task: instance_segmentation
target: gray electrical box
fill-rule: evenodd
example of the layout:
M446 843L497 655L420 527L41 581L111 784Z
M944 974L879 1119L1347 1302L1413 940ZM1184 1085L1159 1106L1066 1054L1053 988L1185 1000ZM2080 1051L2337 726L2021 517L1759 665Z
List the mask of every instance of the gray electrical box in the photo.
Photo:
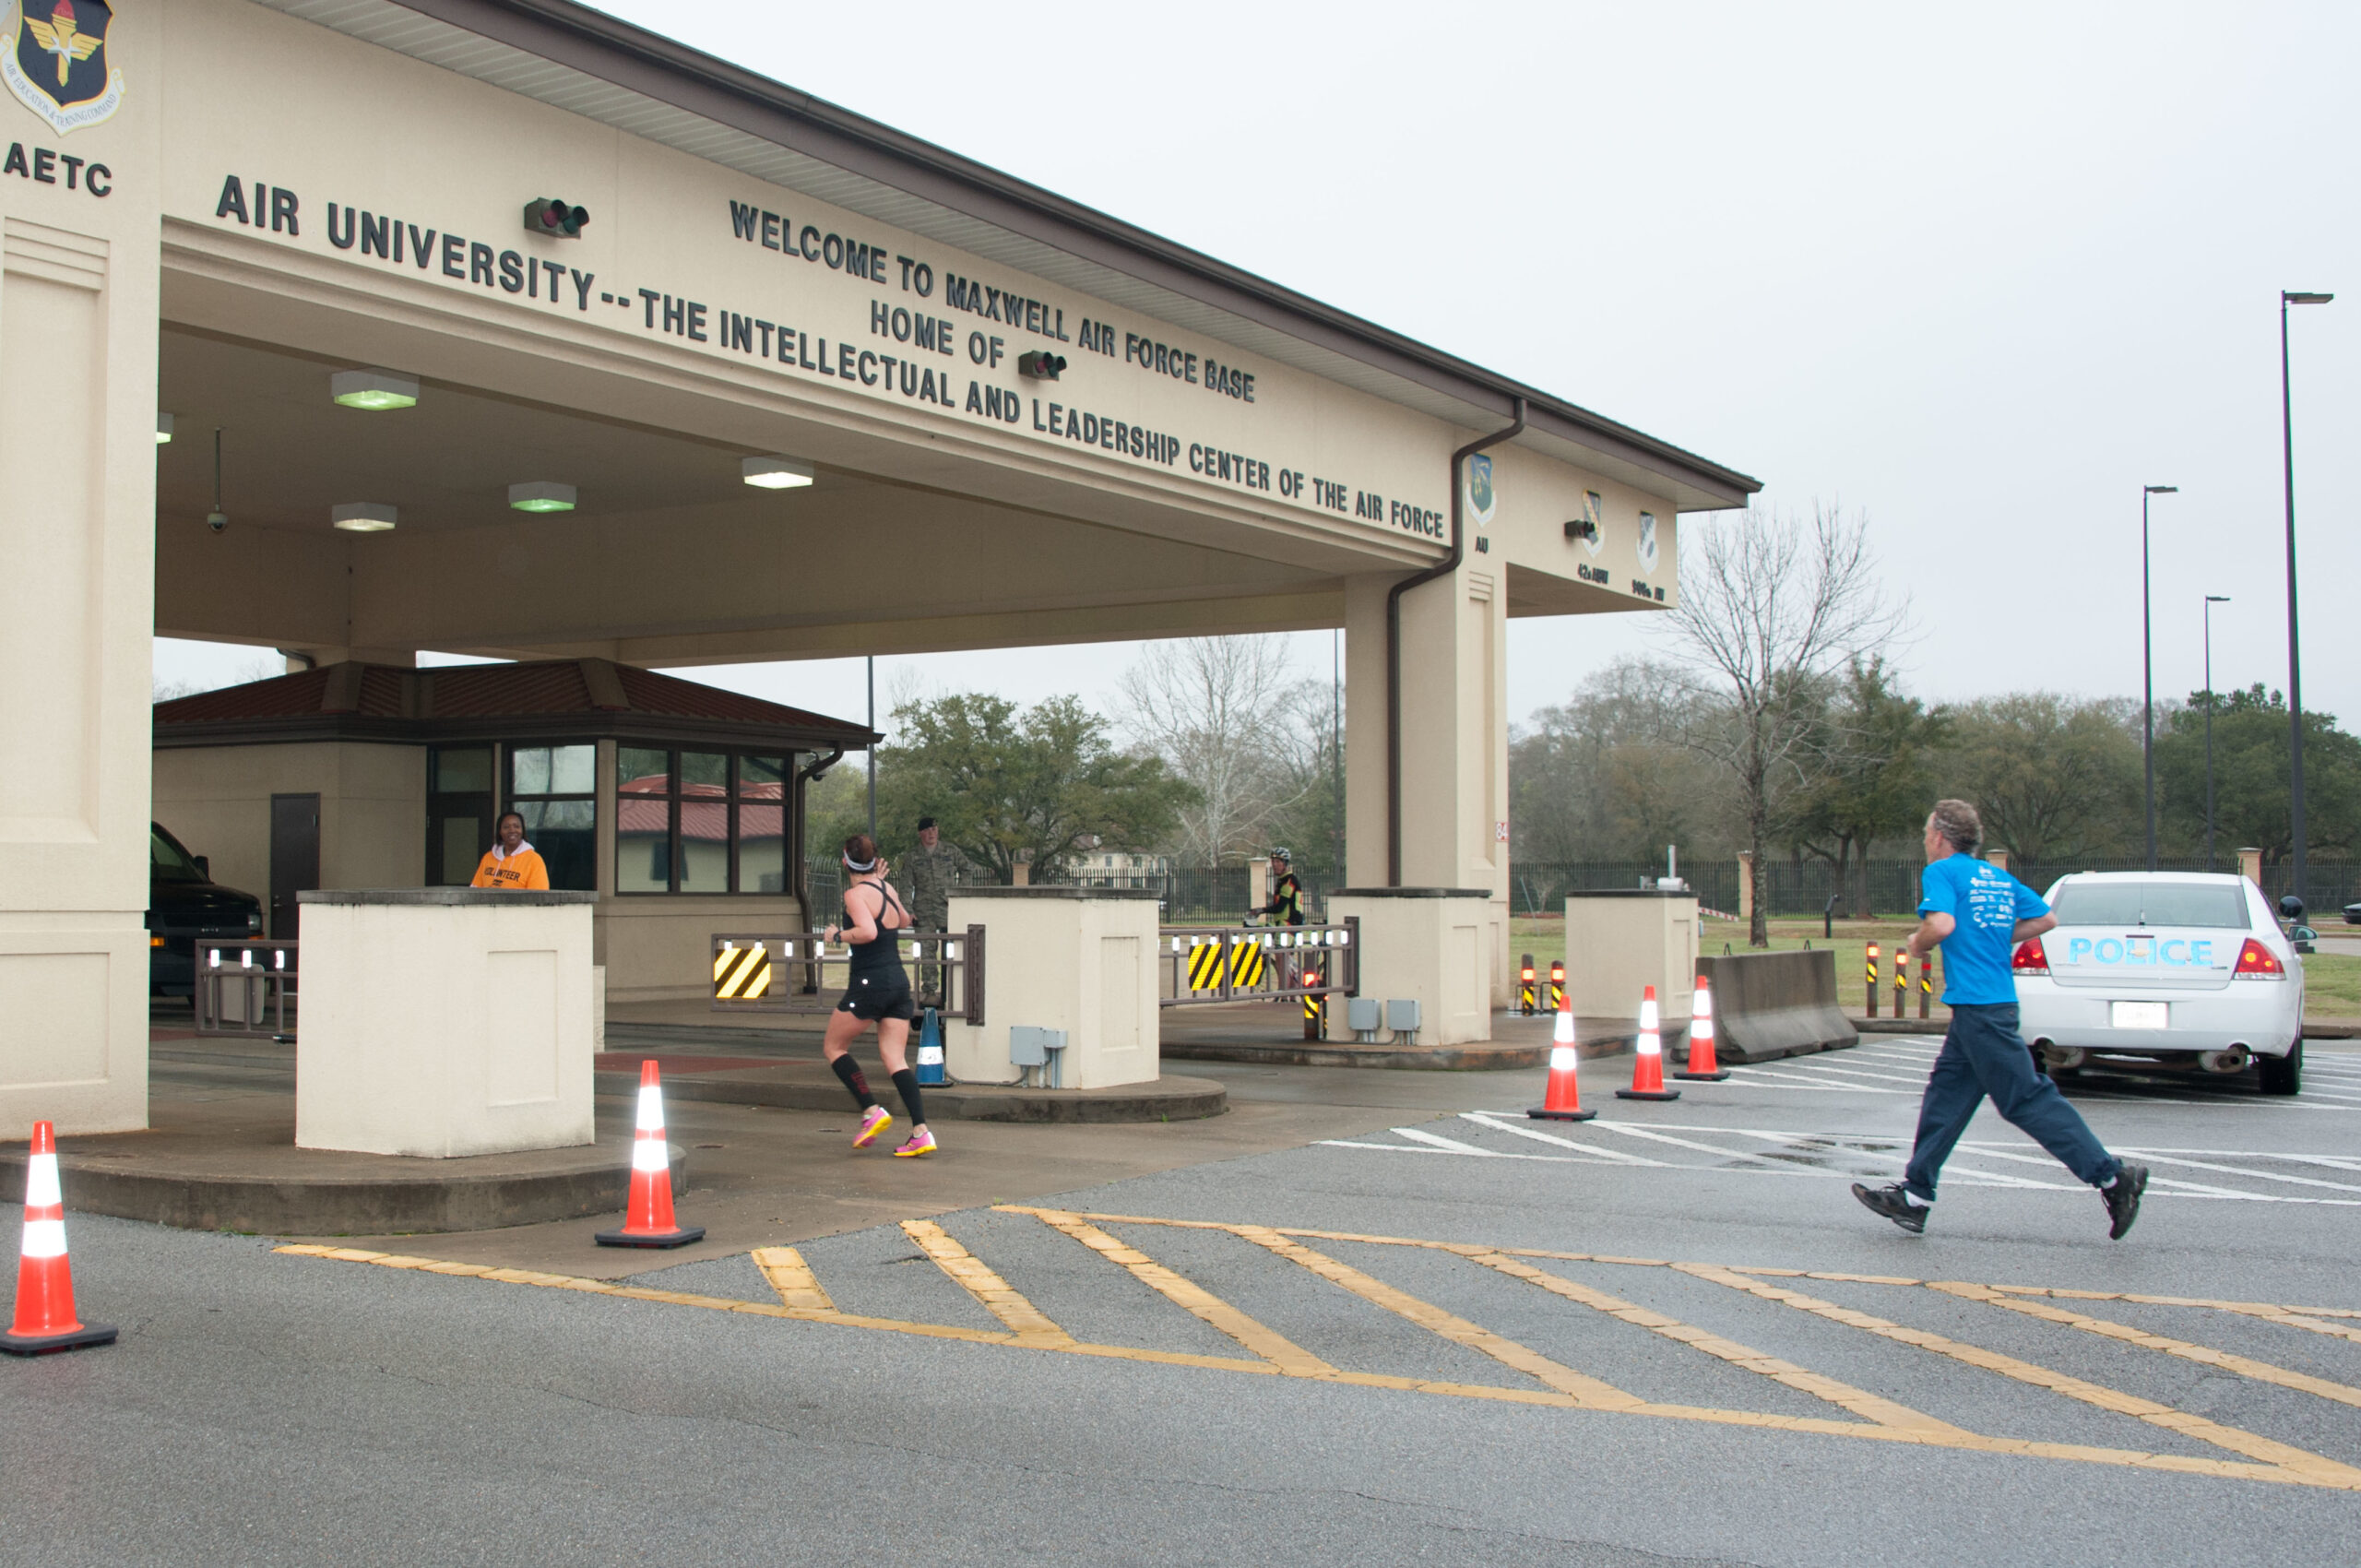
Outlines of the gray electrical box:
M1417 998L1406 999L1388 999L1385 1004L1387 1028L1397 1033L1415 1034L1421 1027L1421 1005Z
M1372 997L1350 997L1347 1003L1347 1028L1358 1035L1373 1035L1382 1026L1382 1012L1380 999Z
M1066 1031L1029 1026L1012 1026L1009 1037L1011 1064L1021 1067L1033 1067L1048 1065L1052 1051L1062 1051L1067 1044Z

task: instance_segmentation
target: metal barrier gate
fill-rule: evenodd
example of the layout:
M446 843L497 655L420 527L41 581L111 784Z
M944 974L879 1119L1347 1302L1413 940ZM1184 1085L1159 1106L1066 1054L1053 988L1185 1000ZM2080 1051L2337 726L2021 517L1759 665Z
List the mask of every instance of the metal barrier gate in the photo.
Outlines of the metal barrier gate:
M833 1010L848 983L849 944L840 940L830 944L817 932L777 933L716 933L711 940L711 1010L721 1013L825 1014ZM979 1027L984 1021L985 927L973 923L964 933L896 932L896 938L917 1003Z
M1270 927L1209 926L1159 928L1160 1006L1169 1007L1245 1001L1301 999L1306 1039L1324 1035L1328 998L1358 994L1358 917L1348 917L1337 924Z
M292 1039L288 1018L290 1002L297 997L299 942L251 939L211 941L200 938L196 944L193 1001L196 1031L202 1035Z

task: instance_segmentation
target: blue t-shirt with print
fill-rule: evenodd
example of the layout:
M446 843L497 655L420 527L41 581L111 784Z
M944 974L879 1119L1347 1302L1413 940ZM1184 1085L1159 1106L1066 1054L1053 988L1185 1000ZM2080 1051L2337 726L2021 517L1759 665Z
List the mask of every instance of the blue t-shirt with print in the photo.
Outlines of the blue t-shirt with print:
M1956 927L1942 943L1945 1004L2011 1004L2017 1001L2011 970L2012 932L2017 921L2048 914L2048 905L2007 872L1982 860L1957 853L1924 868L1919 916L1943 912L1952 917Z

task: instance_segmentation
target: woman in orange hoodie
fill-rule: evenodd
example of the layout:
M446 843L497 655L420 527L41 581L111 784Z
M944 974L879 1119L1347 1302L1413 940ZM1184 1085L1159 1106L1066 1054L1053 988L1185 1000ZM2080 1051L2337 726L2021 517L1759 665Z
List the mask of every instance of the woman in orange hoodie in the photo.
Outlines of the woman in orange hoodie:
M550 886L546 866L538 852L525 839L525 824L519 813L504 813L497 823L495 845L483 855L471 884L473 887L509 890L547 890Z

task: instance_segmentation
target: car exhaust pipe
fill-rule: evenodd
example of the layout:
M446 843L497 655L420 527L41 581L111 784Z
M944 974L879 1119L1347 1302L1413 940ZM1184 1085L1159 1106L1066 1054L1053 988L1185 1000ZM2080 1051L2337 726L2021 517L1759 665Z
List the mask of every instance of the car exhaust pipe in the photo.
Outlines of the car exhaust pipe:
M2051 1072L2075 1070L2084 1066L2088 1052L2083 1048L2070 1048L2047 1044L2042 1047L2042 1054L2045 1066Z
M2234 1074L2243 1071L2250 1063L2248 1048L2243 1044L2235 1044L2222 1051L2201 1051L2197 1058L2200 1067L2208 1074Z

